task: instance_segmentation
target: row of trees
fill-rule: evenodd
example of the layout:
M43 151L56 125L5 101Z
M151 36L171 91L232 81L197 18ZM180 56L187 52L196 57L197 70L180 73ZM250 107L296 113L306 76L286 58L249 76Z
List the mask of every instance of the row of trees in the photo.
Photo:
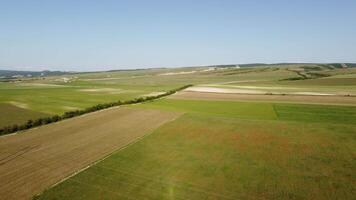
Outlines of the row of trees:
M181 87L164 93L159 95L153 96L142 97L131 100L124 101L120 101L108 103L98 104L94 106L82 110L78 110L66 112L62 115L56 115L49 117L45 117L34 120L29 120L25 123L21 125L17 125L17 124L11 126L7 126L0 129L0 135L3 135L13 133L22 130L30 129L31 128L40 126L66 119L81 115L92 112L116 106L133 104L145 102L150 101L164 97L172 94L176 92L187 88L193 85L187 85L182 87Z

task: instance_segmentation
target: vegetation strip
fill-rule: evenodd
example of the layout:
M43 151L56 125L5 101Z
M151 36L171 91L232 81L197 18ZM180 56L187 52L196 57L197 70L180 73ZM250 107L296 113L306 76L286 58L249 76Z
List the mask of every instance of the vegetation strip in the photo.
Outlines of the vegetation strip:
M287 70L295 73L299 76L297 77L286 78L278 81L292 81L299 80L314 79L326 77L332 76L331 75L315 72L310 72L306 70L305 69L308 69L306 65L303 71L294 70L290 69L285 69Z
M27 123L20 125L15 124L11 126L6 126L0 129L0 136L12 133L14 133L21 130L26 130L35 127L48 124L81 115L105 109L116 106L134 104L141 103L154 100L173 94L177 92L185 89L192 86L193 85L185 85L185 86L175 89L169 91L159 95L153 96L142 97L136 98L132 100L111 102L111 103L98 104L94 106L82 110L78 110L66 112L62 115L56 115L49 117L45 117L39 118L35 120L28 120Z

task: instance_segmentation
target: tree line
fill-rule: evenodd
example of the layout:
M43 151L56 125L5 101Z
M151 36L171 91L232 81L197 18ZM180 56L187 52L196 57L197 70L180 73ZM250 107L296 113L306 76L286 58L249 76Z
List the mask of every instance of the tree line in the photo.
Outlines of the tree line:
M193 85L187 85L182 87L168 91L162 94L154 96L141 97L130 100L124 101L119 101L107 103L98 104L84 109L65 112L64 114L60 115L55 115L48 117L44 117L33 120L29 120L25 123L20 125L15 124L10 126L6 126L0 129L0 135L3 135L13 133L19 131L28 129L60 121L66 119L71 118L96 111L105 109L116 106L134 104L150 101L164 97L169 95L174 94L174 93L192 86Z

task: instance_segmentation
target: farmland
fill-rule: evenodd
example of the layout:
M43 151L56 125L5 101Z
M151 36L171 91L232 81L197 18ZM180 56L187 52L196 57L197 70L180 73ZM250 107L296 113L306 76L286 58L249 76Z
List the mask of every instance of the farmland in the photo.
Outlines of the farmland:
M179 116L179 113L172 113L162 112L158 110L127 108L123 107L110 109L93 114L89 114L70 120L63 121L27 131L25 133L5 136L0 138L0 180L7 183L0 185L0 197L6 199L27 199L40 192L64 178L119 149L124 147L158 127L162 124Z
M248 68L223 68L201 67L166 69L154 69L119 71L83 73L73 73L57 76L51 76L39 78L25 78L10 82L0 82L0 103L13 105L27 110L49 115L59 114L63 114L64 112L82 109L102 103L112 102L120 100L122 101L160 93L189 84L193 84L199 87L224 89L231 93L245 93L249 94L257 91L258 94L290 94L303 95L308 94L347 95L356 95L356 68L344 69L335 69L323 68L315 71L319 73L327 74L327 77L314 79L298 80L295 81L287 80L300 76L292 70L304 70L305 66L301 65L292 64L288 65L259 66ZM0 122L3 125L10 125L18 123L17 116L10 116L7 121ZM20 110L14 113L27 116ZM29 116L28 119L34 119L35 117ZM314 65L310 65L313 70ZM4 111L1 107L0 111ZM313 72L309 70L308 73Z
M268 103L258 103L215 101L173 100L169 99L133 106L186 113L174 121L166 124L155 130L151 135L127 148L112 155L101 162L43 193L38 199L310 199L351 199L355 198L354 188L355 166L356 130L355 119L356 107ZM326 116L327 109L334 114ZM255 107L252 113L248 111Z
M308 64L283 64L246 67L201 67L115 71L84 73L74 73L0 83L0 111L12 114L0 118L3 125L23 122L29 119L88 108L97 104L129 100L141 97L154 96L190 84L194 86L163 98L109 108L0 137L0 178L8 183L0 186L0 195L9 199L29 199L35 195L35 199L355 199L356 143L356 68L338 68L330 65Z
M2 113L7 113L5 114L0 115L0 127L15 123L16 124L20 124L24 123L29 119L38 118L48 116L48 114L43 113L30 110L9 104L4 104L0 103L0 109Z
M198 92L184 91L171 96L168 98L175 99L210 100L218 100L233 101L256 102L272 102L295 103L319 104L334 105L356 105L356 98L352 97L338 96L332 96L310 95L276 95L254 94L220 93L216 93L208 92L210 93L202 92Z
M356 1L241 1L235 0L209 1L60 1L0 1L0 200L356 200Z

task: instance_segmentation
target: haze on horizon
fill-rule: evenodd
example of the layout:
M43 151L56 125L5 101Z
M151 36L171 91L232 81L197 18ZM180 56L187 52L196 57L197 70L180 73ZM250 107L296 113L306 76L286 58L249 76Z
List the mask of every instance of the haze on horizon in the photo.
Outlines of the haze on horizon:
M84 71L136 68L205 65L239 63L313 62L356 62L356 2L351 0L284 1L280 0L262 1L227 1L202 0L191 2L186 0L178 1L82 1L20 1L13 1L0 1L0 69L25 70L47 70Z

